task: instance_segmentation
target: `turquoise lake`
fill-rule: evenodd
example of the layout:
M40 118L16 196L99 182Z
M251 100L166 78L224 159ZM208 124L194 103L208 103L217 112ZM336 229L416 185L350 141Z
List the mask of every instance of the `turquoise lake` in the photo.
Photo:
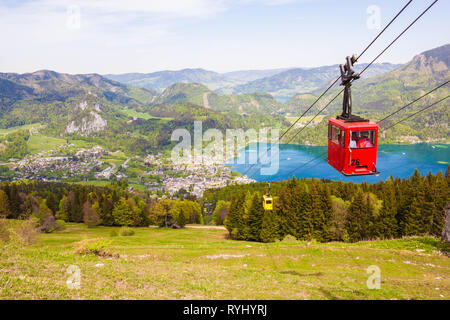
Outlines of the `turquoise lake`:
M279 168L276 174L268 175L261 175L260 169L260 165L255 165L246 175L257 181L272 181L285 180L294 176L297 178L322 178L336 180L372 183L387 179L390 175L403 178L411 176L417 167L421 174L426 174L431 171L435 175L439 170L444 173L450 163L450 145L442 144L435 144L419 143L421 144L403 145L380 145L378 149L377 162L377 168L381 173L377 176L362 176L346 177L342 175L327 163L326 158L326 154L322 157L306 165L303 165L327 151L327 146L321 146L280 145L279 156ZM236 158L227 161L226 164L229 165L231 170L243 173L252 165L248 164L237 164ZM250 147L240 150L240 156L248 158ZM253 143L252 148L256 148Z

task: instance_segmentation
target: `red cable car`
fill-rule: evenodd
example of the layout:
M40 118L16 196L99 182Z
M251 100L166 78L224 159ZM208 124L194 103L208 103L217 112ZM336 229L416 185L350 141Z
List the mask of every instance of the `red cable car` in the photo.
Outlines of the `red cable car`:
M329 118L328 129L328 163L345 176L364 175L370 175L379 173L376 168L376 164L378 137L378 125L375 123L352 114L351 85L352 81L359 78L359 74L355 74L353 67L353 63L358 59L354 56L346 58L347 61L345 65L340 65L341 75L342 81L341 85L345 86L344 90L343 107L343 113L335 118Z

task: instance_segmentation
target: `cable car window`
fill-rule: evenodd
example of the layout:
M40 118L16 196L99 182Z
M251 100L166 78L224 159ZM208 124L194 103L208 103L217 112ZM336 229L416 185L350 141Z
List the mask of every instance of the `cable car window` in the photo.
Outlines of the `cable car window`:
M332 126L332 141L336 143L337 144L339 144L339 141L340 129L334 126Z
M351 134L351 138L349 147L357 149L362 148L370 148L374 147L375 143L375 131L373 130L363 130L359 131L352 131Z
M270 200L266 200L266 204L271 204L273 202Z
M328 125L328 139L331 140L332 136L332 127L329 123Z
M340 132L340 141L341 147L344 147L345 145L345 132L346 131L342 130Z

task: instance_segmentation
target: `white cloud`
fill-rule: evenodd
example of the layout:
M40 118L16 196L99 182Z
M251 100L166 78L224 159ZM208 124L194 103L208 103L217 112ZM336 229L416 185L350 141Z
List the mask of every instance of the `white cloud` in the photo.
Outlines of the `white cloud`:
M49 49L53 46L64 44L75 46L84 46L91 47L101 45L109 47L130 47L147 46L162 37L169 35L173 26L191 20L209 18L226 9L222 0L152 0L148 1L128 0L83 0L79 1L59 0L36 0L10 6L0 3L0 33L5 43L11 44L11 49L22 50L32 47ZM73 13L80 12L79 22L73 23Z

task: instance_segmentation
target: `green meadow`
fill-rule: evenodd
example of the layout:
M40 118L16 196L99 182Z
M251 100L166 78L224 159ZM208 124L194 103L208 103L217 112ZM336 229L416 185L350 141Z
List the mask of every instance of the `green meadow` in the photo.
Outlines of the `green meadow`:
M0 299L400 299L450 299L450 260L444 253L450 249L438 239L425 237L378 241L359 242L354 244L337 242L323 244L300 241L284 241L268 244L229 240L225 229L192 227L176 230L161 228L136 228L133 236L111 236L116 227L88 227L83 224L68 223L65 230L47 234L40 234L36 243L29 245L0 242ZM102 257L90 254L86 255L74 253L74 243L84 239L100 238L107 238L111 242L109 250L121 257ZM68 289L66 282L71 276L66 270L72 265L78 266L81 278L80 289ZM381 278L380 289L369 289L366 284L370 275L367 270L369 266L378 266Z
M65 139L56 138L43 135L39 134L35 134L31 136L30 137L28 143L28 148L29 152L33 154L36 153L44 151L48 151L66 143Z

